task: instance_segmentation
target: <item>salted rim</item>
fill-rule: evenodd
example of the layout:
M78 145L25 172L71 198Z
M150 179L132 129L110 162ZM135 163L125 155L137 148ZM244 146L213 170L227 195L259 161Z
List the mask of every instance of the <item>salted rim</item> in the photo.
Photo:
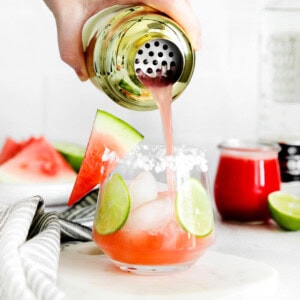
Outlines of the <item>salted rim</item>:
M200 167L202 172L208 172L208 164L204 149L191 146L183 145L174 145L174 155L166 156L166 149L164 145L144 144L139 144L130 151L124 158L120 159L119 164L125 166L123 165L127 165L134 169L135 168L143 168L149 170L155 170L156 172L160 172L165 170L167 166L171 167L183 169L192 169L196 166Z

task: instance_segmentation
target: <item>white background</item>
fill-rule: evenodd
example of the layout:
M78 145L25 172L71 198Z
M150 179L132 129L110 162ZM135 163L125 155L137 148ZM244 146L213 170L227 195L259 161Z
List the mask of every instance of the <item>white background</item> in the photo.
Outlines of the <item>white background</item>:
M56 29L53 16L42 0L0 0L0 146L7 136L17 138L26 138L30 135L44 134L50 140L57 140L61 139L86 144L97 108L109 111L129 122L143 133L149 142L162 142L162 132L158 111L144 113L129 111L115 104L88 82L82 84L71 69L60 60L56 39ZM174 131L176 143L192 144L206 149L210 167L210 173L213 181L218 154L217 144L224 139L231 137L244 138L255 138L257 119L257 84L259 13L266 0L190 0L200 19L202 27L202 50L198 52L197 63L194 75L187 89L173 105ZM296 299L297 289L299 253L299 240L294 233L280 232L271 227L240 227L234 224L227 226L221 225L218 229L218 242L215 249L221 252L244 256L269 264L280 271L280 291L275 299Z
M163 142L161 125L158 111L148 112L134 112L118 106L89 82L82 83L71 69L60 60L57 44L55 20L42 0L0 0L0 99L1 103L0 116L0 146L8 135L17 139L26 138L30 135L44 135L50 140L64 140L86 144L95 114L97 108L109 111L130 123L145 135L147 143L159 143ZM243 138L256 138L258 41L259 23L259 13L265 2L261 0L191 0L192 4L201 21L203 47L197 54L196 68L190 84L173 106L174 132L175 142L195 145L206 149L210 167L211 178L214 176L218 153L217 144L224 139L232 137Z

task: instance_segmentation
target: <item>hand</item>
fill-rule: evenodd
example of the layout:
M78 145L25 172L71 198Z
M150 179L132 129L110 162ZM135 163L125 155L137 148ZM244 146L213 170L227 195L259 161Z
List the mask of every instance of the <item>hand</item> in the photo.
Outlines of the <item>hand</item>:
M196 51L200 46L200 28L198 20L191 7L189 0L44 0L47 5L54 15L56 21L58 37L58 42L61 58L66 63L74 69L80 79L84 81L88 79L88 75L83 54L81 34L84 23L93 15L100 10L118 4L144 4L155 8L167 14L183 27L190 39L193 47Z

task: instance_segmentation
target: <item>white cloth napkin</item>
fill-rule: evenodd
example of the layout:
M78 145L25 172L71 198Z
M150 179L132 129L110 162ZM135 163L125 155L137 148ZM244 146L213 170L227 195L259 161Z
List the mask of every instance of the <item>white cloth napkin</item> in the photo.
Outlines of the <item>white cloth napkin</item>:
M43 200L38 196L26 199L9 206L0 205L0 299L4 300L37 299L53 300L64 299L63 293L59 291L55 283L56 282L60 248L60 231L57 213L53 212L45 214L43 210L44 206ZM34 236L34 232L37 228L30 230L32 224L36 225L41 222L41 218L46 218L48 222L43 222L43 225Z
M85 224L90 224L94 214L96 202L96 192L94 192L84 198L76 205L59 214L56 212L44 212L44 200L38 196L25 199L9 205L0 203L0 300L56 300L65 299L63 292L59 290L56 283L61 241L91 241L91 228Z

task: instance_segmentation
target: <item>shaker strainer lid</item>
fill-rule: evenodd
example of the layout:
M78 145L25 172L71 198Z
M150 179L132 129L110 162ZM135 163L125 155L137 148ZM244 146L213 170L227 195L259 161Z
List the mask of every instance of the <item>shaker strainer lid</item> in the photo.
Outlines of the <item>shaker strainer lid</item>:
M143 44L138 50L135 57L134 65L135 71L137 75L142 74L149 77L153 78L158 77L167 77L169 82L176 82L180 76L182 72L183 68L183 58L182 54L176 45L172 42L168 40L164 39L153 39Z

